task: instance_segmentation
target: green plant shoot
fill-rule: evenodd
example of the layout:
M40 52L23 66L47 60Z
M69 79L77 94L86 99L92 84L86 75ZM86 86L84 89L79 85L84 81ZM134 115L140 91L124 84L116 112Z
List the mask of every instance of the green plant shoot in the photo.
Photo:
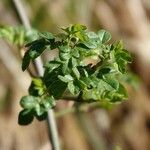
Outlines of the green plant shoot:
M39 37L35 40L25 45L28 50L27 50L23 58L22 66L22 70L25 71L28 67L31 61L33 61L38 57L46 50L58 50L58 56L44 64L44 75L40 77L33 78L31 84L29 88L29 95L22 97L20 103L23 109L19 115L19 124L24 125L31 123L35 116L38 120L42 120L46 118L47 112L48 110L54 108L58 100L63 99L70 97L70 100L74 100L76 102L85 103L98 102L96 103L106 102L111 104L120 102L127 99L127 92L120 79L126 75L127 68L127 64L132 62L131 56L127 50L123 46L123 41L111 42L111 37L110 33L104 30L101 30L97 32L91 32L87 30L86 26L76 24L70 26L66 28L62 28L62 33L55 35L49 32L39 33Z

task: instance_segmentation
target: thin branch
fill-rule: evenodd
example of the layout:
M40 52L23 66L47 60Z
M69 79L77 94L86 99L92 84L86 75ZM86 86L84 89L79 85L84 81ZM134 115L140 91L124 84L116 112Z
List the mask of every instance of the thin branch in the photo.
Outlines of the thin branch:
M19 16L22 22L22 23L26 29L31 29L31 26L28 18L25 12L25 10L22 4L21 0L13 0L13 2L17 10Z
M49 135L51 140L52 148L54 150L60 150L59 141L58 135L57 128L56 124L53 110L49 110L48 113L47 124L48 122ZM25 10L21 2L21 0L13 0L13 2L16 8L22 22L24 26L27 30L31 29L31 26ZM39 76L43 76L44 71L43 66L43 64L41 58L42 57L38 57L35 61L35 66L38 72Z

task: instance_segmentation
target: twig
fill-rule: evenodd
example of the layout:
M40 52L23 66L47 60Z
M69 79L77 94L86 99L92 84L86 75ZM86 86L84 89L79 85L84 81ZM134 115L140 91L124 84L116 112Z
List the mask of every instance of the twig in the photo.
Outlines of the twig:
M54 150L60 150L59 141L57 129L55 119L53 110L49 110L48 113L47 124L48 122L49 135L51 140L52 148ZM31 26L28 18L25 11L23 6L21 2L21 0L13 0L13 2L16 8L22 22L24 26L27 30L31 29ZM39 76L43 76L44 71L43 67L43 63L42 62L41 57L38 57L35 61L35 66L38 72Z

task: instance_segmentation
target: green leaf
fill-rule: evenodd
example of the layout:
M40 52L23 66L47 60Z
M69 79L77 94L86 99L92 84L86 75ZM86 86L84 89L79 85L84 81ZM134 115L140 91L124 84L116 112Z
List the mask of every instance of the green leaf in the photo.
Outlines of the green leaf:
M84 89L82 95L82 99L87 102L92 102L96 101L101 100L100 94L99 90L98 90L94 88L95 89Z
M97 44L94 39L93 41L92 39L90 40L89 38L88 40L81 42L88 48L93 49L97 48Z
M44 106L44 108L47 112L50 108L53 108L56 104L55 100L53 96L47 96L45 97L44 97L40 105Z
M118 68L121 73L125 73L126 71L126 64L128 64L124 61L120 59L118 61L117 59Z
M58 78L62 81L66 83L67 83L74 80L74 78L70 75L66 75L64 76L58 75Z
M40 42L34 45L30 46L29 50L27 51L29 51L29 55L32 60L36 58L41 55L44 50L46 49L45 42L43 41Z
M60 59L63 61L69 60L71 56L69 52L63 53L65 52L60 52L59 55Z
M130 55L128 51L124 50L121 51L117 53L116 54L115 56L117 60L121 59L129 63L133 62L132 61L131 55Z
M97 40L98 39L98 35L94 32L87 32L87 36L91 39L92 37L92 39L96 39Z
M108 93L108 96L111 102L115 102L122 101L128 98L128 95L126 90L122 84L119 84L119 86L118 90L114 93L112 92Z
M71 51L73 52L71 52L73 57L77 58L81 57L80 56L78 49L76 47Z
M53 97L57 99L61 98L61 97L65 91L67 87L67 84L59 79L54 80L52 83L49 84L47 88L48 88L48 92L53 96L55 96Z
M79 79L80 77L80 73L77 68L78 67L74 67L73 69L72 67L72 70L76 78Z
M43 66L48 70L49 74L50 73L55 69L56 69L62 64L60 62L53 60L55 61L48 61L50 62L46 63L47 64Z
M28 51L25 53L22 64L22 69L23 71L29 66L30 60L34 60L36 58L41 55L46 48L46 45L45 40L41 39L34 41L33 42L26 45L28 47L29 47Z
M19 113L18 122L20 125L27 125L31 123L33 121L34 117L32 111L24 109L25 110L23 110Z
M68 67L71 68L77 67L79 64L78 60L76 58L72 57L69 61Z
M119 51L123 49L123 41L121 40L119 41L118 41L112 44L111 49L111 50L118 51Z
M38 115L34 116L38 119L36 120L42 121L47 119L47 112L45 112L41 115Z
M62 30L70 34L75 33L79 31L83 31L87 29L86 26L78 24L74 24L76 25L72 25L66 28L61 28Z
M100 80L98 85L98 89L102 92L109 91L115 91L114 85L113 87L111 83L112 82L108 83L104 80Z
M53 34L49 32L45 32L47 31L39 33L39 36L46 39L51 40L55 38Z
M97 77L99 78L102 78L103 75L110 73L111 69L110 67L103 67L99 70L98 71Z
M30 63L30 59L29 52L27 51L24 56L22 62L22 70L25 71L27 67L28 67Z
M32 80L31 84L29 88L29 94L35 96L40 96L44 94L46 90L46 88L41 78L32 78Z
M45 111L43 107L42 106L41 108L39 103L35 106L34 110L37 116L38 116L42 115Z
M113 77L113 74L111 74L103 76L103 80L113 88L116 90L118 90L119 86L119 82L114 78L116 77Z
M66 46L62 45L61 46L60 45L58 49L60 49L58 50L64 53L69 53L71 50L69 46L65 45Z
M73 83L74 82L68 82L68 86L67 86L69 91L70 91L71 94L75 95L75 87Z
M121 95L123 96L121 97L128 98L128 94L124 86L120 83L119 86L118 93Z
M86 26L79 24L74 24L76 25L72 25L71 28L71 29L73 32L86 30L88 28Z
M122 73L125 73L126 71L127 64L132 62L132 60L131 56L128 51L123 48L123 42L121 41L117 42L115 42L111 47L111 52L112 50L111 54L113 55L111 55L114 62L116 62L117 66L118 66L118 70Z
M104 43L108 42L111 38L111 34L108 32L104 30L99 30L101 31L97 31L99 32L97 33L99 37L101 42Z
M86 84L87 89L88 88L96 87L98 84L99 79L98 81L97 78L91 77L84 77L83 79L82 77L82 81Z
M66 60L66 61L62 63L62 73L65 74L70 74L70 68L68 66L68 60Z
M32 116L35 116L41 118L39 117L43 117L41 116L50 109L55 106L55 100L53 96L45 96L39 97L39 96L37 97L33 96L29 95L31 96L26 96L22 97L21 102L20 100L20 105L25 109L23 110L27 110L24 112L29 112L29 115L28 113L26 114L27 113L24 114L26 118L26 115L30 117L30 112L32 112Z
M33 109L37 104L38 106L38 98L34 96L26 96L22 97L22 98L20 102L21 107L23 107L25 109Z

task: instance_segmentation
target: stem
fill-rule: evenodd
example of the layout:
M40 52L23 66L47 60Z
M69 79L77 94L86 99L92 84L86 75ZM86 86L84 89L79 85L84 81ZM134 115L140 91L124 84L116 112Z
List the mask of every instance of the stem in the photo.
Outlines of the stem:
M48 111L48 116L47 121L48 125L49 133L50 138L52 147L53 150L60 150L59 141L57 129L56 123L53 110L52 109ZM22 23L27 30L30 30L31 28L31 26L28 18L24 8L21 2L21 0L13 0L13 2L17 10L17 12L22 22ZM43 66L43 65L41 57L38 57L35 61L35 65L34 65L37 70L37 71L39 75L39 76L43 76L44 71Z

